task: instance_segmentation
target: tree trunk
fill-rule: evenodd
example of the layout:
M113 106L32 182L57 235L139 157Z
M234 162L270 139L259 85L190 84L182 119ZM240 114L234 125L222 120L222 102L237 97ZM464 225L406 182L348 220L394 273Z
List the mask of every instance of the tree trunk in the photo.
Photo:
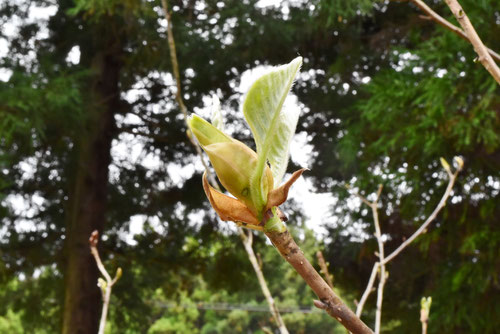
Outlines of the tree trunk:
M63 334L93 334L97 333L101 307L101 294L97 286L98 272L95 261L91 255L88 240L92 230L98 230L102 234L105 223L108 177L108 169L111 161L110 150L116 127L114 116L114 112L119 109L120 99L118 82L121 67L119 53L115 45L115 51L111 50L96 53L92 58L92 67L94 75L90 81L89 94L85 125L75 141L74 154L73 182L69 191L69 202L66 219L66 239L65 250L66 254L65 291L63 322Z

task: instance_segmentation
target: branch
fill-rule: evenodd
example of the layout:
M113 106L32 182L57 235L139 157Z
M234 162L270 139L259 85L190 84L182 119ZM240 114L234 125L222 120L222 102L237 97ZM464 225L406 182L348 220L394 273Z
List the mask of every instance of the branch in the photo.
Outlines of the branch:
M238 228L239 232L250 261L252 265L257 277L262 291L266 299L269 306L270 311L274 318L276 322L281 334L287 334L289 333L280 314L273 297L272 296L256 256L252 247L253 239L253 233L249 230L247 235L242 228Z
M321 269L321 272L325 278L328 284L332 289L334 288L333 281L333 275L330 274L328 270L328 265L325 260L322 252L321 251L317 251L316 255Z
M100 322L98 334L104 334L105 327L110 300L112 287L118 280L122 274L122 269L118 268L115 275L113 280L105 268L100 258L97 248L99 234L96 229L91 235L89 239L90 249L91 253L94 257L98 268L101 273L104 277L105 281L100 278L98 281L98 286L100 287L103 299L103 307Z
M461 6L457 0L445 0L447 4L451 11L458 21L464 30L465 34L468 36L469 42L473 45L474 49L479 56L479 60L496 81L500 84L500 70L489 53L473 26L468 17Z
M453 32L463 39L469 41L467 34L461 29L448 21L442 17L434 11L421 0L409 0L413 3L424 12L429 16L424 19L430 19L434 21L445 28ZM496 61L500 61L500 55L496 52L490 48L486 48L488 52Z
M356 314L360 316L365 302L372 290L377 271L379 274L379 284L377 290L376 316L375 319L375 332L376 334L380 333L384 286L387 278L384 260L384 248L378 213L378 203L384 186L380 183L376 195L376 199L372 202L369 201L364 197L357 193L355 194L367 205L371 208L375 230L375 235L378 245L378 255L379 261L374 265L368 285L363 294L362 300L358 305Z
M365 304L368 297L371 293L373 291L373 287L378 270L379 266L379 262L376 262L373 267L368 283L362 296L357 306L356 313L357 316L360 317L362 313Z
M425 230L436 217L445 205L447 200L450 195L458 174L462 170L463 162L458 164L459 166L453 174L448 170L447 171L450 178L447 188L440 201L434 210L424 223L419 228L395 250L389 255L385 259L383 264L386 264L392 260L398 255Z
M330 316L336 319L347 329L353 333L358 334L373 334L370 328L367 327L345 304L335 293L309 262L295 242L289 232L267 232L266 234L283 257L299 274L311 288L320 300L313 301L315 306L326 311Z
M378 214L378 201L380 197L383 185L379 185L375 201L371 202L358 193L353 193L358 197L367 205L371 208L375 227L375 236L377 240L379 249L378 254L379 261L374 264L369 280L361 299L357 306L356 315L360 317L365 303L370 294L373 290L373 286L375 282L376 274L379 273L379 284L377 290L376 319L375 320L375 333L380 333L381 325L381 318L384 288L387 278L387 274L385 268L386 264L396 257L405 248L422 233L435 218L440 211L445 206L447 200L450 195L458 174L463 167L463 160L458 157L454 157L458 167L453 174L450 166L445 159L441 158L441 163L449 177L449 182L446 190L441 200L435 209L429 217L411 237L404 242L394 251L388 256L384 258L384 248ZM351 187L347 186L348 190Z
M203 165L207 173L208 178L212 184L217 185L215 178L210 171L206 162L204 158L200 147L196 141L195 137L190 133L189 126L187 125L188 113L187 109L182 98L182 86L176 50L175 41L173 34L173 26L171 18L171 14L169 13L168 8L167 0L161 0L163 10L165 17L167 21L167 33L170 53L170 57L171 61L177 88L176 96L176 100L184 116L184 119L186 123L188 134L189 139L195 148L197 153L200 158Z

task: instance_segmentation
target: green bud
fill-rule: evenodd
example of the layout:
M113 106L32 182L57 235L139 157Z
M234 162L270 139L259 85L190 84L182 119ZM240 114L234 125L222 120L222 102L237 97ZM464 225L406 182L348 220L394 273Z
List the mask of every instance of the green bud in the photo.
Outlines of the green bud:
M190 116L187 122L192 132L196 137L198 141L202 146L206 146L211 144L223 142L229 142L233 141L233 139L202 118L194 114Z
M210 160L222 185L234 196L245 204L257 217L261 217L265 207L259 207L253 202L251 194L255 191L261 191L251 187L251 178L257 166L258 158L256 152L244 144L228 136L200 117L193 115L188 121L191 130L198 140L209 157ZM270 168L266 166L266 176L264 180L263 193L263 198L267 198L268 193L272 190L273 184L273 177Z

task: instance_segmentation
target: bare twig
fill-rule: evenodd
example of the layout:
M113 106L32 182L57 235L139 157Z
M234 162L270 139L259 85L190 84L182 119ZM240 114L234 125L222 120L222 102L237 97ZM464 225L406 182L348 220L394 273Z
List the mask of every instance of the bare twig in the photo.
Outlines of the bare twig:
M368 297L373 290L373 286L378 272L379 264L380 263L376 262L373 267L368 283L362 296L357 306L356 313L357 316L360 317L362 313L365 304Z
M482 42L480 38L469 19L465 12L457 0L445 0L448 6L453 14L459 22L468 38L469 42L473 45L474 49L479 56L479 60L496 81L500 84L500 68L496 64L489 53L488 50Z
M422 297L421 302L420 319L422 326L422 334L427 334L428 324L430 309L432 302L432 297Z
M253 233L249 230L247 234L242 228L238 228L239 232L250 261L253 267L256 274L263 293L266 299L270 309L271 313L273 315L281 334L288 334L288 331L280 314L266 282L262 271L252 246L253 240Z
M170 13L168 9L168 5L167 0L161 0L163 10L165 17L167 21L167 32L170 54L174 76L176 80L177 91L176 94L176 100L179 105L180 109L183 114L186 124L188 133L188 137L191 142L195 148L207 173L208 178L213 185L217 185L215 178L209 169L207 164L204 158L200 147L196 141L196 137L191 134L188 126L187 125L188 115L188 111L183 100L182 95L182 86L176 50L175 41L173 34L173 26Z
M377 273L379 274L379 284L377 290L376 317L375 322L375 334L380 333L382 308L384 287L387 279L386 264L397 256L423 232L436 217L440 210L445 206L446 202L450 195L457 177L463 166L463 160L457 157L455 160L458 166L455 172L452 173L449 164L443 159L440 160L449 177L449 182L445 192L435 209L427 219L413 235L406 240L395 250L389 256L385 257L383 241L380 226L378 214L378 203L382 189L382 185L379 185L375 201L371 202L360 194L354 193L358 197L367 205L371 208L375 227L375 236L377 240L379 250L377 254L379 259L374 265L367 285L360 301L357 306L356 315L361 316L365 302L372 291Z
M453 32L463 39L469 41L468 35L461 29L448 21L442 17L434 11L421 0L409 0L413 3L420 9L429 16L424 19L431 19L440 25ZM492 49L486 47L487 51L496 61L500 61L500 55Z
M102 275L104 276L105 280L99 279L98 282L98 286L100 287L103 299L103 307L100 322L98 334L104 334L104 333L111 295L112 287L118 280L122 274L122 269L118 268L115 275L113 280L105 268L100 258L97 248L99 234L96 229L91 235L89 239L90 250L95 259L98 268Z
M333 289L334 285L333 284L333 275L330 274L328 269L328 265L325 260L322 252L321 251L317 251L316 255L321 269L321 272L325 278L329 286Z
M272 296L264 277L261 267L258 262L252 247L253 235L250 230L248 236L247 236L241 227L238 227L238 231L250 261L253 267L264 295L281 334L288 334L288 331L275 304L274 298ZM187 125L188 111L182 98L182 85L177 57L171 17L168 7L167 0L161 0L163 10L167 23L167 31L170 54L173 70L177 88L176 98ZM195 136L188 134L188 136L202 162L211 184L220 192L220 188L213 175L210 171L204 157L200 147L196 141ZM188 125L187 127L190 132Z
M267 232L266 234L285 260L290 264L312 289L319 299L313 302L315 306L326 311L330 316L336 319L347 329L353 333L358 334L373 333L370 328L365 325L345 304L335 293L310 263L297 245L288 231L283 232Z
M395 250L386 257L383 264L386 264L396 257L398 255L421 234L422 234L446 204L446 202L450 195L456 180L458 173L461 171L462 167L459 163L459 166L454 173L448 171L449 180L448 185L440 201L434 210L424 223L407 239Z

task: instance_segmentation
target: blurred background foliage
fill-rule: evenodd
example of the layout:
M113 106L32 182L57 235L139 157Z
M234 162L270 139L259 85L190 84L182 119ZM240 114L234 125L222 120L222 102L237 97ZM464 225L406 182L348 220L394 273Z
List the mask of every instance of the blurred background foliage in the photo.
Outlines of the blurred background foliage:
M282 1L270 6L263 1L170 0L185 100L189 110L205 113L210 95L219 95L232 135L252 146L250 132L241 125L239 78L251 67L287 63L298 54L304 57L302 73L293 89L302 111L298 129L312 146L306 178L313 181L316 191L339 198L331 208L333 219L322 222L327 233L319 234L305 228L307 219L298 206L286 205L292 228L310 259L319 248L326 254L340 294L351 306L362 292L376 257L370 213L347 204L353 200L343 187L347 182L367 195L383 183L381 225L387 235L386 250L393 250L433 210L446 186L446 176L437 160L461 155L466 163L447 207L426 234L388 267L390 277L385 294L383 320L385 333L414 333L418 326L420 296L433 296L429 333L496 333L500 314L500 205L500 96L497 84L477 61L472 47L454 34L421 17L422 13L408 2L384 1ZM219 222L202 191L199 161L185 134L184 122L177 107L164 19L160 1L44 0L5 0L0 6L0 37L6 51L1 54L0 65L4 78L0 83L0 333L53 333L61 331L70 240L76 239L67 219L74 214L75 188L83 150L88 154L87 164L98 159L110 182L95 190L105 194L105 210L99 226L102 231L101 253L108 268L122 267L125 273L113 291L109 333L261 333L276 329L268 312L221 311L198 308L199 304L264 305L264 300L239 238L227 224ZM312 293L261 235L253 243L274 296L281 307L311 306ZM500 44L500 14L496 0L460 1L486 45L494 49ZM282 315L291 333L336 333L342 330L324 313L294 313ZM92 138L102 135L111 146L109 162L92 155ZM427 0L427 4L454 23L444 2ZM136 220L144 222L142 232L130 238L129 230ZM364 319L372 323L374 300L370 300ZM35 13L50 11L43 19ZM104 130L103 119L113 123ZM290 171L300 163L291 160Z

